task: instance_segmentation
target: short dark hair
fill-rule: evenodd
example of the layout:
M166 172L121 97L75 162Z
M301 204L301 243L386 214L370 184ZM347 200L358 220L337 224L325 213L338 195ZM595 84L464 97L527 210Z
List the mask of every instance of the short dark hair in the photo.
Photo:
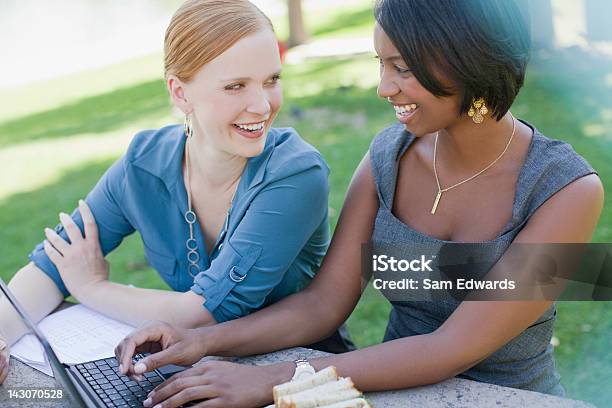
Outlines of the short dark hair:
M528 16L513 0L377 0L374 11L376 20L398 50L418 81L435 96L449 96L458 92L464 95L459 114L468 112L473 99L483 97L496 120L500 120L509 109L523 84L531 46ZM434 74L434 69L445 75L455 84L453 88L444 87Z

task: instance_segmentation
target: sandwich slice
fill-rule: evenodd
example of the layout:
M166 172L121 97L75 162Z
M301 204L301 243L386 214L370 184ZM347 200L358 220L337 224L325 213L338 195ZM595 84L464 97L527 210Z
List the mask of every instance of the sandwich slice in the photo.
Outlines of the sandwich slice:
M353 382L350 378L339 377L335 367L330 366L314 374L310 377L306 379L282 384L273 387L274 404L265 408L371 408L371 405L362 397L363 395L355 386Z

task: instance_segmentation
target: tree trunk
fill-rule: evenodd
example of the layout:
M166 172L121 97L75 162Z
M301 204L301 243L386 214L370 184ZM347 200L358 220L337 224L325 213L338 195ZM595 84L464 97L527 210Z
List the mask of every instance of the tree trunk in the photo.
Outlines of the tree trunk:
M288 0L288 5L289 25L290 33L289 37L288 46L291 47L305 43L308 39L308 35L304 23L302 9L302 4L301 0Z

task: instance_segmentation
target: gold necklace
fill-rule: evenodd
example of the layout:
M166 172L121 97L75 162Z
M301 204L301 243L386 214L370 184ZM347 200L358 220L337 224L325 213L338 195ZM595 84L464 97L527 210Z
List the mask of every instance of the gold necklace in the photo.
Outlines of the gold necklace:
M432 216L436 211L443 193L449 190L467 182L471 180L480 175L490 168L497 162L501 159L501 157L505 154L509 147L515 134L516 126L516 119L510 114L512 118L513 122L513 127L511 135L504 149L498 157L486 167L470 177L455 184L449 187L441 188L440 182L438 176L436 166L437 144L438 141L439 131L436 134L434 144L433 166L433 170L438 190L431 212Z

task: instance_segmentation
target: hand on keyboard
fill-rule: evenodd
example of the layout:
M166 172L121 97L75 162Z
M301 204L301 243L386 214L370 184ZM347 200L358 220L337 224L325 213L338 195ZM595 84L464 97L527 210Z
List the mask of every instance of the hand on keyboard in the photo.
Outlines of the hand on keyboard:
M150 371L169 364L191 365L200 360L206 354L205 342L201 341L198 334L200 329L195 330L178 328L163 322L154 322L137 329L125 338L115 349L115 353L121 373L136 379L145 372ZM153 353L134 364L132 356L136 353Z

